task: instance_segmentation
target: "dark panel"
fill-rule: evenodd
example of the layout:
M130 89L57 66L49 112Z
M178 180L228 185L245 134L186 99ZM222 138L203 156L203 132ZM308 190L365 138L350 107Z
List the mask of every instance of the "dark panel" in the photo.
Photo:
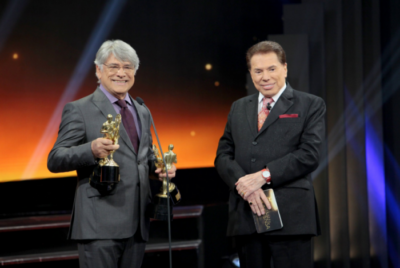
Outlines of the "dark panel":
M348 218L348 198L347 187L346 164L346 143L344 125L344 104L343 81L343 51L342 44L343 40L342 25L342 1L330 0L332 1L325 1L325 44L326 66L327 109L328 155L327 163L329 163L329 177L330 223L331 267L340 268L346 268L350 267L350 260Z
M292 5L284 5L284 34L306 34L308 37L309 50L310 59L309 57L310 79L310 87L309 92L315 95L322 96L325 100L325 92L324 87L325 83L324 48L324 13L322 4L294 4Z
M294 77L294 83L298 83L298 87L294 86L297 89L308 92L321 97L326 100L325 78L324 15L323 5L320 3L305 4L284 5L284 35L278 37L285 43L285 49L287 49L289 69L288 80L291 84ZM314 253L315 267L329 267L330 263L329 210L329 203L327 157L328 159L326 142L322 147L320 166L313 174L315 193L318 205L319 214L322 230L322 235L314 239ZM271 40L276 37L269 36ZM306 72L305 68L309 69Z
M363 85L362 32L361 1L356 0L352 1L343 1L343 56L344 82L343 87L345 99L345 115L346 137L348 145L346 148L347 158L348 195L350 248L351 267L369 267L369 241L368 206L367 183L365 161L365 153L364 112Z
M305 92L310 92L310 84L309 47L308 36L304 34L286 34L282 35L269 35L268 40L279 42L285 51L287 60L288 68L288 75L287 80L293 88Z
M366 137L366 161L368 184L369 214L370 244L370 255L371 267L384 268L388 268L388 254L387 241L388 237L386 223L386 217L387 211L385 201L386 196L385 191L384 156L383 123L382 104L381 70L380 39L380 9L378 0L365 0L362 2L363 40L363 65L365 109L365 119L366 125L365 129Z
M400 155L400 126L398 116L400 113L400 80L398 79L400 74L400 58L398 53L400 44L399 40L400 26L400 2L396 0L380 0L381 20L381 54L382 74L383 124L385 147L385 168L386 190L387 226L388 239L387 244L389 255L389 267L399 267L400 263L400 218L399 214L400 200L400 175L399 171Z

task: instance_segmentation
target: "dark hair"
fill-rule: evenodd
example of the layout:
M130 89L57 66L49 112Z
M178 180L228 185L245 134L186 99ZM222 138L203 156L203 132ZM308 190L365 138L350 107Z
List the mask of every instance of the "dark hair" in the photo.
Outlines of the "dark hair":
M277 42L271 41L263 41L256 44L249 48L246 54L246 60L249 71L251 68L250 61L252 57L256 54L266 54L272 52L276 54L280 63L282 64L286 64L286 55L283 49Z

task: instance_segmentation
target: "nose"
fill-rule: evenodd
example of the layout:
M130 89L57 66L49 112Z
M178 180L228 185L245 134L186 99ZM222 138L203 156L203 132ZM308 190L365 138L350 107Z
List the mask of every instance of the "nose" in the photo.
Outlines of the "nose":
M119 76L125 76L126 75L124 70L122 69L124 68L119 68L116 74Z
M269 76L268 71L264 71L262 74L262 80L264 81L268 81L269 80Z

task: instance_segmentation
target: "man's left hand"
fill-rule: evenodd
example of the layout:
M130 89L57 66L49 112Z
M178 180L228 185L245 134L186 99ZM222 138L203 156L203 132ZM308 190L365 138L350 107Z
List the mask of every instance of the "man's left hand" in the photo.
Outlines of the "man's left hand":
M261 176L262 171L260 171L255 173L246 175L242 177L235 183L237 191L241 195L244 200L247 200L247 197L253 193L255 191L259 189L266 183L265 179Z
M169 179L171 179L175 177L176 175L176 171L177 169L175 165L173 164L171 169L168 170L168 175ZM161 168L157 168L155 171L156 174L158 174L158 178L161 182L166 176L166 173L161 173L162 169Z

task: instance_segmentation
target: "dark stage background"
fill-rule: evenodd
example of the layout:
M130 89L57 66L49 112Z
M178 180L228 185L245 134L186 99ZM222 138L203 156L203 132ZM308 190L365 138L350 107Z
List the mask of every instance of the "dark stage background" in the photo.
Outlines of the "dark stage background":
M212 167L219 138L222 134L232 101L255 92L246 70L245 53L250 46L262 40L274 40L282 44L288 56L288 81L293 87L323 97L327 105L327 139L318 170L313 173L323 235L314 239L315 267L400 267L400 126L398 118L400 111L400 15L400 2L396 0L261 0L145 1L92 1L10 0L0 2L0 109L2 116L0 176L0 218L41 214L67 213L71 210L75 183L75 172L52 174L46 168L47 155L56 140L63 105L93 92L97 85L93 60L97 49L107 39L120 39L126 41L136 49L141 63L131 95L143 98L152 112L164 149L173 142L178 158L178 181L187 205L202 204L208 207L220 207L226 205L228 191ZM219 223L226 221L226 214L220 213ZM63 194L55 194L56 190L63 189ZM204 227L213 230L212 223ZM227 255L228 249L219 252ZM208 71L205 64L212 64Z
M222 134L231 103L235 100L246 95L246 69L244 56L246 49L257 40L265 39L267 33L282 33L282 2L262 3L263 11L256 9L251 3L222 1L160 1L156 2L140 1L51 1L1 1L0 7L3 12L4 34L0 49L2 75L0 79L3 114L8 114L3 119L4 128L8 130L2 148L9 155L1 160L2 175L0 181L4 181L61 176L71 176L75 173L51 175L46 166L47 156L56 139L63 106L68 102L92 93L96 87L95 68L93 62L98 48L106 39L121 39L132 45L138 53L141 64L136 76L135 84L129 93L134 97L141 96L152 111L165 150L168 143L174 143L180 168L212 167L218 141ZM204 67L207 63L213 66L208 72ZM18 125L17 120L24 123Z

